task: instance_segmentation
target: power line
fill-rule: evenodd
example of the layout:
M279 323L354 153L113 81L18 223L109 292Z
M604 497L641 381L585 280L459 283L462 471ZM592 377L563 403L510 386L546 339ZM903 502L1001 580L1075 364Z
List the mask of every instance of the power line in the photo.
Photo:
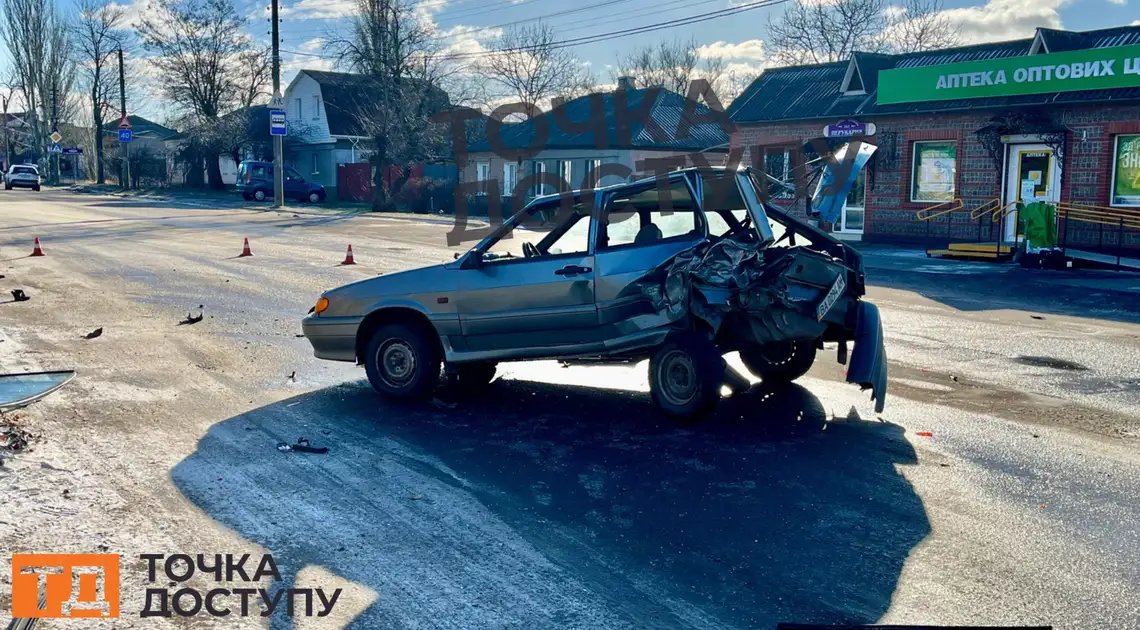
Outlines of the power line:
M674 20L603 33L567 39L555 43L549 48L556 49L584 44L595 43L681 26L685 26L785 3L789 0L758 0L758 1L728 8L694 15ZM448 60L482 56L489 54L500 54L529 51L531 47L516 47L496 50L483 51L475 53L455 53L441 56L440 59ZM336 59L334 55L324 55L287 50L287 53L304 56L329 59Z

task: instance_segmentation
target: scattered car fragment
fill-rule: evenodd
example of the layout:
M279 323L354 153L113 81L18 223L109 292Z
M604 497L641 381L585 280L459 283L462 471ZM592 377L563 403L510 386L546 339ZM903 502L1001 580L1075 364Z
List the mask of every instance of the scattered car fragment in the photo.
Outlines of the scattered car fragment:
M0 374L0 411L6 411L26 406L57 390L74 377L76 373L71 369L61 371L31 372Z
M356 282L324 293L301 325L318 358L362 363L374 388L385 396L428 399L438 386L441 363L464 385L485 386L494 376L496 362L543 358L593 362L650 359L650 384L653 403L673 418L707 415L716 406L726 375L725 353L738 350L747 368L766 382L788 382L805 374L825 342L837 342L839 362L848 363L848 343L853 343L847 380L871 390L877 412L883 409L888 371L877 307L864 300L863 260L858 252L819 229L763 201L763 176L748 169L732 170L722 168L677 170L664 177L537 198L455 262ZM844 197L873 147L863 146L848 173L837 175L827 165L812 207L828 209ZM539 217L556 216L553 226L536 227Z

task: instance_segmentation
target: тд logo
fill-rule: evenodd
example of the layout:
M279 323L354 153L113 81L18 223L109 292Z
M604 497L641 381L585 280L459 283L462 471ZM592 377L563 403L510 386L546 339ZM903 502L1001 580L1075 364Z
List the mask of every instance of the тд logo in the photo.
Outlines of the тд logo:
M116 554L12 554L12 618L118 618L120 614L120 557ZM46 603L41 607L41 599Z

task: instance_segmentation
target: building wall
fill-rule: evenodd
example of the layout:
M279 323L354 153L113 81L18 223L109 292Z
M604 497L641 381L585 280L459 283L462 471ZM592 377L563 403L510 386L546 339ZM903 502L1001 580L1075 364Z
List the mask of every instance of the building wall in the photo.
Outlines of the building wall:
M880 146L869 173L864 239L871 241L922 240L936 244L956 240L990 240L989 226L969 219L969 211L1002 196L1004 166L996 165L974 132L988 123L998 112L976 112L859 118L863 122L874 122L878 132L867 141ZM1112 176L1114 135L1140 132L1140 105L1072 107L1054 114L1069 130L1061 168L1061 202L1108 206ZM912 151L915 140L954 140L957 148L955 198L962 199L965 209L920 222L915 213L934 204L910 202ZM744 147L744 163L751 165L752 147L799 146L822 135L824 125L837 121L824 120L743 126L733 135L732 147ZM1118 244L1116 228L1074 221L1065 236L1069 245L1114 250ZM1140 230L1125 230L1122 237L1123 246L1134 252L1140 248ZM895 159L890 159L886 149L894 133Z
M296 138L302 138L305 143L312 144L330 143L334 141L330 134L320 86L314 79L302 72L288 86L284 95L290 135ZM315 112L314 98L320 101L319 112Z

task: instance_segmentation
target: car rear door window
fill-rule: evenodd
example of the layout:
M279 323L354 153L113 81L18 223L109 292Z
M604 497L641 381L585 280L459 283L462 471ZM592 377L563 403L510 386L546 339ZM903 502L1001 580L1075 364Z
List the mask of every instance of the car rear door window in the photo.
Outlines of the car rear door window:
M599 250L604 250L622 247L648 246L659 242L697 238L703 235L703 222L689 188L683 180L674 180L664 194L672 207L663 207L661 192L656 186L631 194L626 197L611 200L603 216L604 229L600 235Z

